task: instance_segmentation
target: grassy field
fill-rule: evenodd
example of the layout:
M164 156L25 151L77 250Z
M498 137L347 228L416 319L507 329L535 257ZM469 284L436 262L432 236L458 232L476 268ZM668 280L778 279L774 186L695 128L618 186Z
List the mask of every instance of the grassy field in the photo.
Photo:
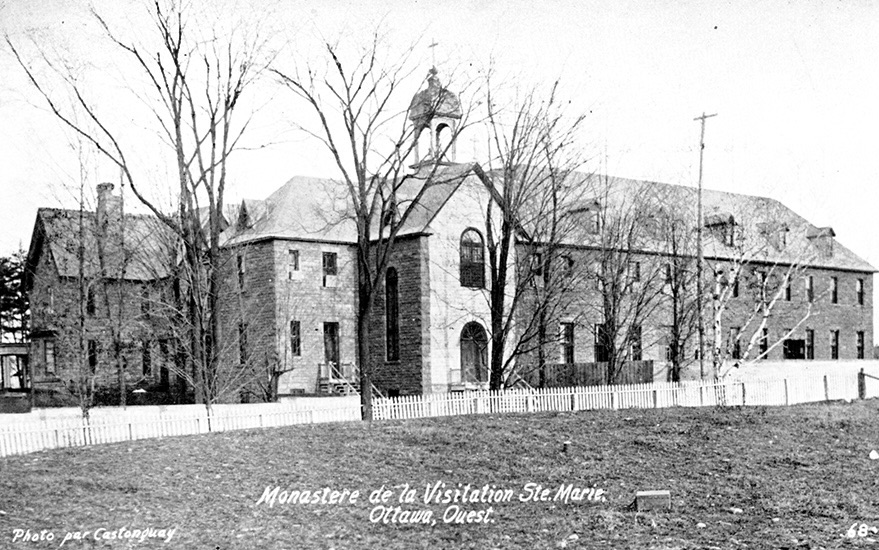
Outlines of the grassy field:
M852 539L842 537L853 524L879 527L879 461L868 456L879 444L877 401L782 408L637 410L571 413L443 418L417 421L338 424L216 434L53 451L0 460L0 548L361 549L542 548L828 548L872 546L874 533ZM500 502L456 502L424 502L426 486L441 482L451 490L470 484L479 498L486 483ZM629 507L637 490L668 489L673 497L669 512L636 512ZM360 491L355 503L281 503L296 492L323 490ZM591 500L553 500L560 485L582 488ZM387 503L370 503L370 495L383 486L390 490ZM518 500L536 494L532 483L549 489L546 501ZM281 487L272 506L258 502L267 488ZM23 542L44 530L55 539ZM465 519L465 523L445 523L444 514ZM398 486L407 483L415 490L407 494ZM423 524L402 523L402 519L427 521Z

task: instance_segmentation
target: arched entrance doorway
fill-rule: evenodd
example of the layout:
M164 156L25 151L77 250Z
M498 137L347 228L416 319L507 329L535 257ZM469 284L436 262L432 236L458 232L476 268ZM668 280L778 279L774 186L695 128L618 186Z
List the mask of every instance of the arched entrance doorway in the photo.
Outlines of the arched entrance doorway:
M475 383L487 381L487 339L486 332L480 324L475 322L470 322L464 326L461 333L460 342L461 364L461 381L465 383Z

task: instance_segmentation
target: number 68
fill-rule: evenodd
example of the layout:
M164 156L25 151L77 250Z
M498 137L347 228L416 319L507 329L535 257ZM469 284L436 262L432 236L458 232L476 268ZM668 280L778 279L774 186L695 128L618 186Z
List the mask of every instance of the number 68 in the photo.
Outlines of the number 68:
M847 538L864 537L868 535L869 531L869 527L864 523L858 524L856 521L848 530L845 535Z

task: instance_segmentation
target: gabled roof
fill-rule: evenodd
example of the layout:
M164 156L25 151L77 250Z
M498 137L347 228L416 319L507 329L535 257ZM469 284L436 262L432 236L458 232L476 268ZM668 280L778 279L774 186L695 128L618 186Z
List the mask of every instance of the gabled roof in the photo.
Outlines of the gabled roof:
M272 238L353 244L357 243L357 232L347 188L344 182L328 179L300 176L295 176L263 201L244 200L241 207L245 212L239 214L239 220L244 218L249 222L247 227L233 226L227 234L224 245L231 246ZM474 172L474 164L441 164L430 176L431 182L425 186L428 170L408 176L401 184L397 192L397 210L401 213L411 206L411 211L397 235L402 236L426 231L430 223L467 176ZM371 233L374 239L378 237L378 218L376 215ZM416 205L412 203L422 186L424 190Z
M165 226L154 217L146 215L126 214L121 225L123 229L121 240L112 226L103 242L103 246L99 248L97 219L94 212L82 212L83 254L83 277L93 277L99 274L103 263L105 275L112 278L136 281L148 281L168 277L174 252L173 243ZM25 286L30 290L40 257L48 253L60 277L78 277L80 273L79 251L80 211L63 209L39 208L29 248L25 278Z
M706 257L731 260L742 253L724 244L722 232L712 231L712 226L727 223L734 223L737 237L747 239L748 258L754 261L787 264L800 263L816 267L868 272L876 272L874 267L834 239L831 254L827 254L815 241L814 236L834 237L832 229L817 227L778 201L770 198L703 189L702 195L703 215L703 249ZM585 184L593 186L599 192L598 199L604 208L620 210L637 202L639 208L650 210L663 208L688 221L695 231L697 189L693 187L591 174L586 176ZM774 246L766 224L785 231L785 246ZM658 240L642 242L643 250L663 252L664 244ZM596 244L600 241L594 236L578 234L579 244Z

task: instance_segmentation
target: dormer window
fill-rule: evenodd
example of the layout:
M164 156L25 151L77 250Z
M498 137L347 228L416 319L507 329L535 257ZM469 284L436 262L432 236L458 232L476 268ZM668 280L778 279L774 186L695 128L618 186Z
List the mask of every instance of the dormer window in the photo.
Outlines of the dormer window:
M593 201L583 207L572 210L571 214L582 228L589 234L599 234L601 227L601 209L598 201Z
M736 223L734 217L728 213L715 213L717 214L708 215L705 220L705 227L709 228L716 237L719 240L726 246L731 247L735 245L736 233Z
M761 234L769 243L773 248L779 251L783 250L787 245L787 233L789 232L789 228L786 223L768 222L761 222L757 224L758 229Z
M832 227L813 227L809 229L808 228L806 236L818 249L821 254L826 257L832 257L833 253L833 244L835 233Z

